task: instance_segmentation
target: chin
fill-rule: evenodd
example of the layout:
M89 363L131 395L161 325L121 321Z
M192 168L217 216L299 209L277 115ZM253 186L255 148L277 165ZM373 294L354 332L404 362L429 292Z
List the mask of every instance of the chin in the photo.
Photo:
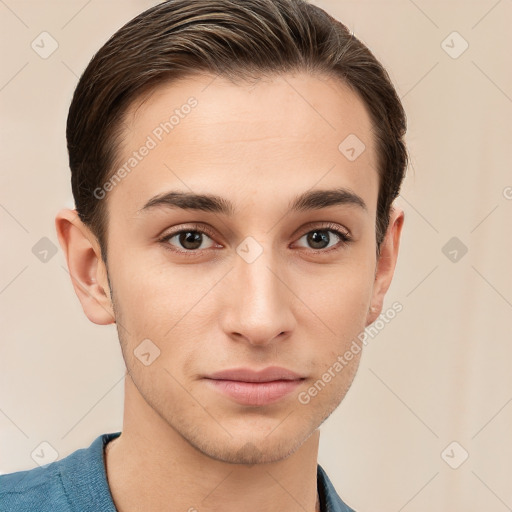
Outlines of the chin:
M285 459L295 452L299 446L280 446L278 449L270 447L266 448L261 448L255 443L248 441L238 449L227 447L221 448L217 447L214 453L205 453L212 458L227 463L251 466L257 464L266 464L280 461Z

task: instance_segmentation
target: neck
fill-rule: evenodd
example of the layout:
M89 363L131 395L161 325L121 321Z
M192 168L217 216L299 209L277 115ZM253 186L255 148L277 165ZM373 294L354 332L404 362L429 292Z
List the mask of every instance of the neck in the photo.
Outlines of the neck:
M317 490L317 463L319 436L318 429L292 454L281 460L260 464L235 464L212 458L193 446L173 428L144 401L127 375L125 383L125 410L122 434L108 444L105 450L105 464L110 490L118 512L131 512L137 510L150 510L172 511L177 510L209 512L220 510L224 512L244 511L253 512L264 510L269 512L294 511L320 511Z

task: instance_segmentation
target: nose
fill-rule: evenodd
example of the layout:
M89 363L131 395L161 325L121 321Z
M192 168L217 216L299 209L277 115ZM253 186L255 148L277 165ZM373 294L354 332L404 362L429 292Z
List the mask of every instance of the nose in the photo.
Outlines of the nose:
M222 293L224 298L221 313L221 326L227 336L235 340L244 340L250 344L263 346L271 343L277 339L284 339L290 335L296 323L292 308L294 296L287 284L286 267L276 263L269 251L264 251L257 259L249 263L240 257L235 259L235 268L226 276Z

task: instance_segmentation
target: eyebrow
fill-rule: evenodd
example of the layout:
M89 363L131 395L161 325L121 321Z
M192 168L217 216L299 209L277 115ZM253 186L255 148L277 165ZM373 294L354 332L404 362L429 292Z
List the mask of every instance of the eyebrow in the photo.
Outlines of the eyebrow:
M220 196L209 194L199 194L173 191L155 196L145 203L145 204L137 213L142 213L157 208L177 208L187 210L203 211L221 214L232 217L235 213L234 205L228 200ZM337 189L313 190L307 191L297 196L290 201L289 206L289 211L294 212L300 212L325 209L332 206L343 205L356 206L367 212L367 207L364 201L361 197L350 190L345 188L335 188Z

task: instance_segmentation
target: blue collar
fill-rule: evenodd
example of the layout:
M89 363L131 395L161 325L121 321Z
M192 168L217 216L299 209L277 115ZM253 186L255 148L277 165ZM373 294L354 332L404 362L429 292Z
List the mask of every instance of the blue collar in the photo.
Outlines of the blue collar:
M104 512L117 512L115 508L108 484L105 466L104 449L108 442L118 437L122 432L101 434L93 442L90 447L78 450L61 461L66 463L62 464L60 470L63 485L68 497L72 497L73 509L84 511L100 510ZM342 501L322 467L318 463L317 468L317 481L321 512L355 512Z

